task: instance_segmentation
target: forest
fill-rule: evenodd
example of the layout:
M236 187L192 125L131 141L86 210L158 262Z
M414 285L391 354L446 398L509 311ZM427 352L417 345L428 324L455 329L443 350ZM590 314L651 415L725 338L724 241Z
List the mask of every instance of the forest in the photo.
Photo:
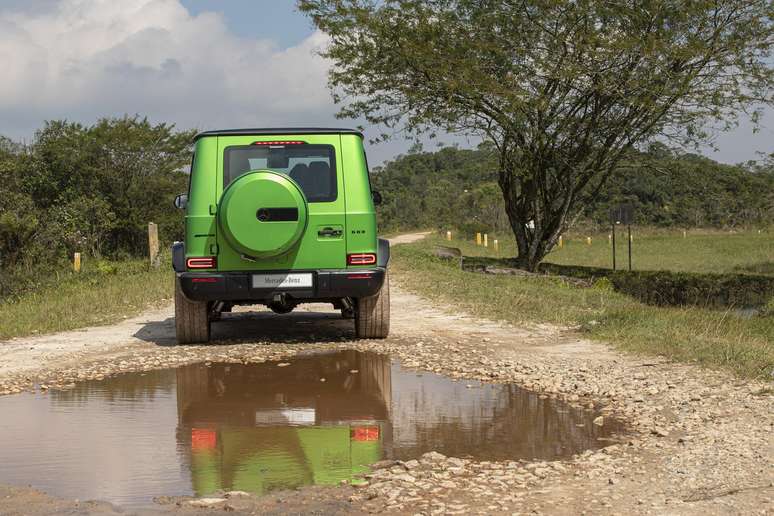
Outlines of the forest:
M587 196L583 201L573 227L586 227L593 230L608 225L610 207L620 203L630 203L634 206L635 224L647 226L691 228L748 228L769 226L774 220L774 160L736 165L721 164L705 156L673 150L662 144L651 144L645 151L631 153L614 172L595 197ZM510 232L497 179L497 154L489 144L483 144L473 150L448 147L432 152L416 150L372 169L372 186L383 194L384 201L379 211L381 231L422 228L457 229L468 235L478 232Z

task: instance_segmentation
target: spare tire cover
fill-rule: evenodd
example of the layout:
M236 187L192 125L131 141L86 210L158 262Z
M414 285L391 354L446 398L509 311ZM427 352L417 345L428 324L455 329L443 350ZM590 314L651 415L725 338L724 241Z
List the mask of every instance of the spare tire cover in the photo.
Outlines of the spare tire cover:
M218 211L219 224L228 242L239 252L252 257L270 257L279 255L289 250L298 243L307 225L307 206L305 197L299 186L286 175L267 170L260 170L247 173L239 177L230 184L222 195Z

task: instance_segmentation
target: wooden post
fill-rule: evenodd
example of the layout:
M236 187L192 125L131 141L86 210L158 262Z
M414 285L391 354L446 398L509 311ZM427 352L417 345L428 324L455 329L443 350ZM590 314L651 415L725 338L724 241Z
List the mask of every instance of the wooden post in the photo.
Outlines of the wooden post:
M558 245L559 243L559 248L562 248L563 246L563 236L559 236L559 240Z
M451 231L447 231L446 234L446 239L449 241L453 240L452 239L452 233Z
M157 224L150 222L148 226L149 260L152 267L159 267L160 263L159 248L158 227Z
M612 239L612 235L610 232L608 235L608 243L610 246Z
M687 231L685 230L683 230L683 238L687 238Z
M481 244L482 246L482 234L479 232L477 232L476 235L476 245L480 246Z
M485 233L483 236L483 243L484 247L488 247L488 235Z
M588 246L592 244L592 239L591 237L587 237L586 241Z
M76 252L74 253L73 262L73 268L75 272L80 272L81 270L81 254L80 252Z
M493 246L495 251L498 252L499 250L498 240L496 238L493 242Z

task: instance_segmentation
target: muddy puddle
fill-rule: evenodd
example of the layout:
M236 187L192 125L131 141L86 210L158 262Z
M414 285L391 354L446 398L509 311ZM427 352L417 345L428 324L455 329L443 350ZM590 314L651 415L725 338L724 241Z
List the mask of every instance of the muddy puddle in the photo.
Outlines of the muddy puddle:
M432 450L451 456L490 460L551 459L568 457L582 450L604 446L619 428L611 420L603 426L593 425L594 415L509 385L450 380L446 377L402 369L385 355L346 351L325 354L303 355L281 362L257 364L200 364L141 374L124 374L99 381L84 382L67 391L0 397L0 483L32 486L58 496L82 499L98 499L129 506L149 504L156 495L205 495L220 490L241 490L259 494L313 484L336 484L368 470L367 465L385 459L410 459Z

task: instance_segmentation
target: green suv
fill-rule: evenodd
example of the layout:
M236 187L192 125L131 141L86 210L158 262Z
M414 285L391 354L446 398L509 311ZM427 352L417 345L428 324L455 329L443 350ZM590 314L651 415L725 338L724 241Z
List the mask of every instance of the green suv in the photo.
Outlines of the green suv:
M389 285L387 275L390 243L377 237L374 205L382 201L378 193L371 191L362 133L347 129L309 128L204 131L196 136L188 193L177 197L174 205L185 210L185 241L173 243L173 267L176 273L175 316L178 343L208 342L211 322L236 305L264 304L277 313L288 313L302 302L331 302L345 317L354 319L355 332L358 338L385 338L389 331Z

